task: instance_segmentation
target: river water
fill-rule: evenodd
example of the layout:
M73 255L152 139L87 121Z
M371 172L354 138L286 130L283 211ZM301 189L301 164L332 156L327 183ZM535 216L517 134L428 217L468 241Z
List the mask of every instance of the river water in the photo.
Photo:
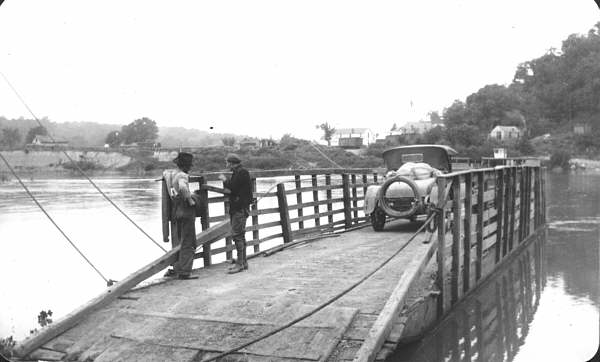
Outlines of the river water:
M420 342L399 350L391 359L399 361L586 361L597 351L599 338L599 268L600 174L555 174L549 173L547 181L548 229L507 267L449 316L447 320ZM0 276L2 293L0 297L0 337L13 336L19 340L37 326L37 314L43 310L52 310L54 318L63 316L105 290L105 282L58 232L22 189L16 181L0 182ZM80 179L25 180L32 192L69 237L107 279L119 280L163 254L162 250L136 229L96 192L88 182ZM128 178L100 178L95 180L100 188L155 240L166 249L170 245L162 243L160 216L160 183L150 179ZM266 190L277 181L271 180L258 185L259 190ZM484 343L477 343L478 330ZM503 302L492 305L498 296ZM503 324L498 320L514 320Z

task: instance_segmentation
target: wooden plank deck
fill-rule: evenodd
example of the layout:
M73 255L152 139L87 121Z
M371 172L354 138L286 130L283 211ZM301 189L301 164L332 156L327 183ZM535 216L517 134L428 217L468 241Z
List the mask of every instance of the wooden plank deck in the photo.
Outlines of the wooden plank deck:
M227 264L220 264L195 271L200 278L193 280L169 280L133 290L99 310L89 315L80 323L33 352L30 357L49 357L53 360L108 361L200 361L237 346L287 323L331 298L370 272L402 246L420 225L398 220L387 224L384 232L374 232L370 227L296 246L270 256L251 259L248 271L232 275L226 274ZM395 287L405 268L428 245L423 243L425 233L414 240L394 259L365 282L339 300L300 323L227 357L222 360L265 361L337 361L352 360Z

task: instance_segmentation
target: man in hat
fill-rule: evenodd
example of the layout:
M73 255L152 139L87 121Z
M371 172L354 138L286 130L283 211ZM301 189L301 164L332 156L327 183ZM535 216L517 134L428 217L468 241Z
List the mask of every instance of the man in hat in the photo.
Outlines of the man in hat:
M231 153L226 156L226 166L232 170L232 176L228 179L222 174L218 177L224 182L224 186L229 192L229 200L230 206L229 210L231 225L231 237L235 244L237 255L236 264L229 269L228 273L237 273L247 269L248 267L246 256L246 250L245 229L246 221L249 215L249 207L252 202L252 188L251 179L248 171L242 166L240 157L235 154Z
M175 247L181 245L177 260L173 265L173 269L169 269L165 275L169 277L176 277L180 279L193 279L191 273L196 246L195 217L195 201L189 189L189 178L188 173L192 165L193 155L185 152L180 152L173 162L177 165L177 169L171 169L163 171L163 175L171 200L171 215L174 227L172 231L172 246Z

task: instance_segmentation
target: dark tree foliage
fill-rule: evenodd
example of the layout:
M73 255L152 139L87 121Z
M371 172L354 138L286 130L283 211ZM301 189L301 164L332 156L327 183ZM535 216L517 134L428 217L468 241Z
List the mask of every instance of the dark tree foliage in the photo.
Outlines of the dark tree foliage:
M233 146L234 146L236 141L234 136L227 136L226 137L222 137L221 140L223 144L223 145L232 147Z
M568 169L571 156L567 151L561 150L557 150L552 154L550 158L549 165L551 167L560 167L564 169Z
M0 141L0 144L2 144L9 147L9 148L13 148L18 145L21 141L21 135L18 129L16 128L4 128L3 130L2 128L2 133Z
M125 126L123 126L121 130L123 142L126 144L155 141L158 137L158 128L155 121L145 117L137 119L131 123Z
M445 137L445 133L444 129L440 126L437 126L433 128L424 133L421 137L420 141L421 143L430 144L434 144L443 143L444 137Z
M36 136L39 135L45 136L49 134L46 128L42 126L37 126L30 129L29 130L26 137L25 142L27 144L31 143Z
M530 117L546 119L556 125L571 123L579 117L591 114L596 115L600 113L600 52L600 23L598 23L585 35L579 35L573 34L563 41L560 52L552 49L546 55L519 65L514 77L514 82L522 93L523 97L527 97L533 106L529 111ZM594 117L593 121L598 127L598 117Z
M111 147L116 147L122 144L123 141L121 132L119 131L112 131L107 134L107 135L105 139L105 143L109 145Z
M524 132L523 138L509 149L518 154L532 154L534 150L528 140L547 133L560 137L559 133L568 133L574 150L591 154L598 150L598 144L591 135L596 135L600 130L600 21L585 35L572 35L562 42L561 50L551 49L541 57L522 63L517 67L512 83L507 86L494 84L485 86L466 98L465 102L458 100L442 111L441 119L446 127L438 141L446 141L457 148L472 147L481 147L490 131L497 125L520 127ZM582 124L592 129L592 133L572 138L573 127L577 124ZM431 134L422 138L427 139Z
M335 132L335 128L327 123L329 122L324 122L324 123L317 125L316 128L321 129L323 132L323 139L327 141L329 147L331 144L331 140Z
M466 147L472 146L476 146L480 145L485 141L486 137L478 128L472 125L463 124L450 127L446 128L446 134L445 136L451 145Z

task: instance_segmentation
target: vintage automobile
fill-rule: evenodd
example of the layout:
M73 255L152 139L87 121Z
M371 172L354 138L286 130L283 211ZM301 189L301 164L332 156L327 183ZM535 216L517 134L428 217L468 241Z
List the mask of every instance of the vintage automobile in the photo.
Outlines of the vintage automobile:
M369 186L366 193L364 206L365 214L369 216L374 231L382 231L387 218L404 218L414 221L421 215L425 215L430 212L429 207L437 198L437 192L436 177L441 173L448 173L452 171L450 156L458 153L450 147L442 145L422 145L401 146L388 149L383 152L383 158L388 171L383 184Z

